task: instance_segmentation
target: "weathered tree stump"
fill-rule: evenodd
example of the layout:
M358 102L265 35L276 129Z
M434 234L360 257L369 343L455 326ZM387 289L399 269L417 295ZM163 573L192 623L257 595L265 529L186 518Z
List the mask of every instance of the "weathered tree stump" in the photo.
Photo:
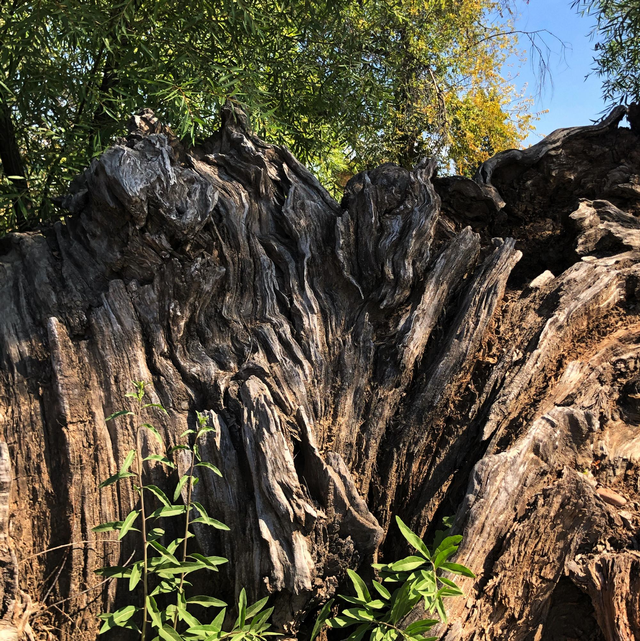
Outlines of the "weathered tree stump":
M48 602L74 597L54 610L60 639L94 640L98 625L94 615L125 596L112 589L82 592L99 583L92 570L127 558L132 550L104 543L90 528L130 510L134 497L124 486L98 490L98 482L114 472L133 443L133 424L124 419L105 424L104 417L121 408L132 379L150 381L152 398L169 410L153 420L171 444L195 419L195 410L207 412L215 429L203 454L223 471L224 480L201 479L196 498L231 528L231 534L197 533L200 548L229 557L231 564L213 589L231 598L245 585L252 597L271 593L277 625L294 636L310 612L335 592L347 568L404 551L390 524L396 513L423 535L452 513L464 540L457 559L477 572L477 580L464 580L468 598L450 601L451 620L438 631L447 640L640 639L640 556L638 552L640 431L640 149L638 135L617 125L626 112L620 107L598 126L560 130L529 150L504 152L482 165L475 179L435 177L433 162L425 161L410 171L388 164L352 178L340 206L289 152L254 138L241 115L227 107L219 135L187 151L147 112L134 119L129 137L103 154L74 184L64 203L70 217L41 232L12 234L0 241L0 426L14 470L9 537L20 566L20 587L37 602L57 579ZM41 550L69 543L68 549L32 557Z

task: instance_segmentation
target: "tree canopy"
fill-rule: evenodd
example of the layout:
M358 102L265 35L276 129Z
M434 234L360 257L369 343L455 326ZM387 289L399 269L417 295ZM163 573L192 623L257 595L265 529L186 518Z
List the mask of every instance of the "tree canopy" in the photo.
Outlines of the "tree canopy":
M216 113L229 96L246 107L257 132L271 142L288 145L331 189L362 168L390 160L408 167L423 155L437 155L444 167L468 173L497 150L517 146L530 130L529 106L501 74L502 64L516 46L516 37L509 27L510 14L499 0L216 0L193 0L187 4L174 0L126 0L116 4L102 0L0 0L0 67L0 158L3 168L0 201L0 231L27 226L57 215L50 196L64 192L66 183L119 135L127 116L144 106L151 108L182 137L192 141L217 129Z
M605 100L611 103L640 101L640 0L576 0L573 4L582 14L594 16L597 20L592 35L596 41L595 46L596 53L594 70L603 80L603 92Z

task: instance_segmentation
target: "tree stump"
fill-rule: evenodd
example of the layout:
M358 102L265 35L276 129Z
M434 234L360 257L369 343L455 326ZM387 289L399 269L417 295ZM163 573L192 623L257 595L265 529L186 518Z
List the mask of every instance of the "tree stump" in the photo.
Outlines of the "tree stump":
M640 452L640 149L637 134L618 125L626 111L620 107L598 125L560 130L528 150L503 152L481 166L475 179L436 176L434 162L425 160L411 171L387 164L352 178L339 205L286 149L266 144L251 134L241 113L227 105L219 135L187 150L145 110L132 123L131 134L92 163L63 200L69 217L40 232L11 234L0 241L0 432L7 445L15 476L10 501L10 541L20 566L20 587L36 601L48 593L47 603L73 597L49 612L60 639L94 640L98 626L95 614L129 597L114 586L83 592L99 583L92 570L127 558L133 549L108 544L90 528L130 510L136 497L123 485L98 490L99 481L114 473L132 445L134 425L125 418L106 424L105 417L121 408L132 379L150 382L152 399L169 411L151 419L170 444L205 411L214 427L202 455L223 470L223 480L200 479L195 498L232 529L230 533L197 532L201 550L229 557L229 566L209 588L230 599L245 585L251 598L271 594L276 626L303 639L307 617L338 589L347 569L405 552L392 524L395 513L427 537L450 514L464 539L456 560L473 568L478 578L463 580L467 598L450 601L450 620L438 630L444 640L628 640L640 638L639 470ZM72 543L65 549L33 557L44 549ZM159 477L154 482L168 488L176 479Z

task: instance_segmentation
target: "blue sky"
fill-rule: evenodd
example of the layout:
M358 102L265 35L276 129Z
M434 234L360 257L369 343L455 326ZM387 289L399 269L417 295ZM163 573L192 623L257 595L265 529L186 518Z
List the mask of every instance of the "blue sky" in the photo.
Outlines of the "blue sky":
M520 40L520 47L526 49L529 61L521 65L510 65L503 71L514 76L517 87L528 85L527 93L534 98L533 112L538 112L547 109L548 113L541 115L535 130L524 143L524 147L533 144L557 128L588 124L600 118L605 105L602 99L600 79L594 74L586 78L593 66L594 41L589 38L589 33L594 23L593 17L581 17L571 6L571 0L530 0L529 5L523 0L516 0L518 15L516 29L530 31L547 29L565 43L564 54L559 41L544 33L545 40L550 47L549 64L552 82L547 82L539 90L536 70L531 68L530 43L522 36Z

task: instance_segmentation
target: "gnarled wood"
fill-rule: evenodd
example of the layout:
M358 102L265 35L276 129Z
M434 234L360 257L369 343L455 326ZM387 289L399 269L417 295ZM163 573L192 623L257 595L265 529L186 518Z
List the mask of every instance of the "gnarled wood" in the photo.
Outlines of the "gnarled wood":
M266 144L249 133L243 115L228 107L219 135L188 151L147 111L132 119L130 136L103 154L73 185L64 203L71 216L42 232L10 235L0 243L0 425L15 471L10 538L19 560L45 548L74 542L50 599L80 595L63 605L71 619L60 619L61 639L94 639L95 613L127 597L111 588L95 599L93 568L128 557L132 549L105 543L90 527L116 518L136 500L124 485L97 491L98 482L114 472L133 442L133 424L124 419L106 425L103 418L121 407L131 380L151 381L151 397L169 410L153 420L170 444L195 420L195 410L206 412L214 429L202 453L223 471L224 481L202 477L195 498L231 527L231 535L197 531L197 546L231 560L214 589L231 599L244 584L252 597L271 593L277 626L296 635L308 613L333 594L348 568L403 551L390 523L397 513L423 535L451 513L465 538L458 557L478 574L466 583L468 598L451 602L452 619L439 630L445 639L631 639L638 629L636 530L639 522L640 392L640 223L640 149L635 132L617 126L625 111L619 109L598 126L561 130L530 150L502 154L482 165L475 179L435 177L435 164L424 160L412 172L389 164L352 178L339 205L287 150ZM35 589L64 558L54 552L27 560L23 589ZM157 485L175 482L158 474Z

